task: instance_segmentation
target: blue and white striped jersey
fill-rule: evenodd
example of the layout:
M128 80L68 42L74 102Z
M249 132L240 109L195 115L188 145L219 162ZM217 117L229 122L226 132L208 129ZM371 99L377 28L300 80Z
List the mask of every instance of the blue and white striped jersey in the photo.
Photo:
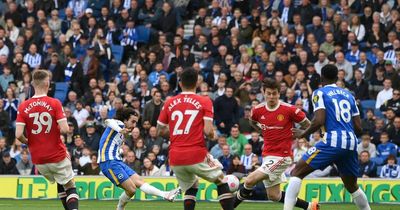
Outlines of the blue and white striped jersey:
M116 127L112 126L115 125L119 126L120 129L124 128L124 123L121 121L113 119L107 119L105 122L107 126L101 137L99 145L98 158L98 163L105 162L111 160L117 160L121 161L122 159L120 155L120 149L124 141L124 137L123 134L119 133L119 131Z
M352 117L359 115L359 111L355 99L350 92L344 89L340 88L333 84L325 86L314 91L312 98L314 107L314 111L321 109L325 109L326 115L325 124L322 128L324 135L324 142L332 147L350 150L356 150L358 142L357 138L354 132L352 121Z

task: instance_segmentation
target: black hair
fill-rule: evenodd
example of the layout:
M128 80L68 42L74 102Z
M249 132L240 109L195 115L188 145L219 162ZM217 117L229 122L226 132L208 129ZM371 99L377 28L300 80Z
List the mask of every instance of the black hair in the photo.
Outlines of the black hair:
M191 68L187 68L182 72L181 76L181 80L180 80L183 87L183 88L188 89L192 89L196 87L197 82L198 78L198 74L195 69Z
M321 74L325 80L332 82L337 80L338 70L338 69L335 65L331 64L326 64L321 70Z
M116 117L115 117L116 119L121 121L123 122L129 120L132 115L134 116L138 116L138 113L133 109L129 107L124 107L122 108L117 110L116 113Z

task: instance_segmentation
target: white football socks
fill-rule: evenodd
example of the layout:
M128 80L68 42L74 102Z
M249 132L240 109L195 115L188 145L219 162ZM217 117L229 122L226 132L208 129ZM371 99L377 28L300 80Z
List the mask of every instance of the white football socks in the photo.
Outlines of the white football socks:
M167 192L162 191L152 186L147 183L144 183L140 188L140 190L147 194L159 196L165 198L167 194Z
M123 210L124 208L131 198L127 195L126 195L125 191L124 191L119 198L119 202L117 208L119 210Z
M284 201L284 210L293 210L294 207L296 203L298 194L300 190L302 181L300 178L296 177L291 177L287 188L285 191L286 193Z
M351 194L354 202L358 208L358 209L363 210L371 210L371 209L368 202L367 198L364 192L359 188L358 190Z

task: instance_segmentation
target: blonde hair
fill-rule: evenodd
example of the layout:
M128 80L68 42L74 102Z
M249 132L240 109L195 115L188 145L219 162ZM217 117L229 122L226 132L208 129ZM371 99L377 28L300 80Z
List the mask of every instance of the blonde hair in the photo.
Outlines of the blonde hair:
M33 86L37 87L42 86L44 85L46 81L44 80L49 77L50 77L49 72L47 70L39 69L37 70L35 70L32 75L32 82Z

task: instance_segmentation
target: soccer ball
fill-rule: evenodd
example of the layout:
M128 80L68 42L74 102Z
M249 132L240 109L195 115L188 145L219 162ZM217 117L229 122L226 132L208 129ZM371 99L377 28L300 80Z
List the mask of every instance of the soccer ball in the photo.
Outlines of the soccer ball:
M240 184L239 180L236 176L232 175L226 175L223 180L223 182L227 183L231 192L234 192L238 190Z

